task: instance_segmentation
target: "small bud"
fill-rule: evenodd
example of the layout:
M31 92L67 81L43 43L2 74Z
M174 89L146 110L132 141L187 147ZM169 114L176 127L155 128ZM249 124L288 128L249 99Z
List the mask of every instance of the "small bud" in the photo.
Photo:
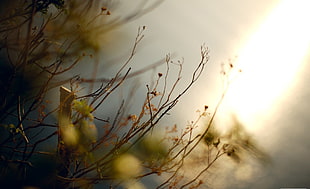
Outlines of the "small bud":
M107 11L107 15L111 15L111 12L109 11Z
M163 74L162 73L158 73L158 76L161 77L162 77Z
M101 11L106 11L108 9L105 7L101 7Z
M218 140L214 142L213 141L213 145L217 148L220 143L220 139L218 137Z
M155 96L159 95L158 94L157 91L153 91L151 92L149 93Z
M208 108L208 106L206 104L204 107L205 112Z

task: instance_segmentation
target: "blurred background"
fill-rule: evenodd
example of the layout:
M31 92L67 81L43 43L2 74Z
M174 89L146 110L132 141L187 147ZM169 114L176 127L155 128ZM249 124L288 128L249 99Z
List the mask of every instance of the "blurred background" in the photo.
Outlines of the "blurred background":
M310 118L310 91L308 87L310 70L310 27L308 21L310 14L310 2L306 0L261 0L256 2L245 0L227 0L223 1L201 0L165 0L157 7L141 17L134 19L135 15L129 15L146 2L142 0L135 4L123 1L115 1L115 5L106 0L108 6L111 10L113 16L103 21L108 23L124 15L128 15L128 24L103 27L102 34L95 33L87 23L80 22L78 28L74 25L76 20L69 24L54 23L46 27L47 35L51 34L60 27L68 27L68 36L74 35L75 30L85 34L76 49L83 51L83 46L91 45L93 52L84 52L88 54L100 52L98 57L90 57L85 58L82 66L71 70L72 76L83 71L79 76L86 79L101 78L111 79L122 63L126 61L133 45L139 28L145 26L144 37L137 49L137 54L133 57L131 68L135 71L164 59L170 52L174 60L184 60L182 80L178 87L182 88L188 85L192 74L200 60L200 47L204 44L210 49L210 60L203 75L164 120L160 122L163 128L176 124L180 127L186 127L188 123L196 119L198 115L197 110L202 110L207 104L209 112L213 112L222 94L226 83L220 72L224 64L232 64L238 70L229 74L229 89L216 117L216 125L222 131L228 130L234 123L236 117L271 158L271 163L263 165L251 161L247 164L241 165L228 163L226 168L211 176L211 187L219 189L237 188L241 189L250 188L258 189L265 188L305 188L310 187L310 142L308 138ZM147 90L145 86L156 78L158 73L165 69L164 65L150 70L126 81L134 85L123 85L119 92L115 93L115 98L104 103L103 107L112 107L102 111L103 117L113 117L122 103L120 99L130 99L128 112L139 112ZM2 64L1 79L5 79L5 68ZM95 72L91 67L88 62L95 62ZM153 183L152 178L144 183ZM31 80L35 75L31 69ZM135 96L131 96L131 91L135 91ZM1 6L1 10L5 10L5 6ZM59 50L56 43L54 49ZM172 75L176 72L172 67ZM9 1L3 1L4 5ZM93 27L99 26L94 23Z
M164 1L158 8L123 28L135 34L138 26L146 26L145 38L142 44L142 48L138 50L139 55L137 61L142 65L150 60L155 60L169 53L176 53L178 59L184 58L184 74L183 78L184 85L190 78L190 74L200 59L200 47L204 42L210 49L210 60L205 73L200 80L175 108L167 123L176 123L181 126L185 126L188 121L194 120L197 115L196 110L208 105L212 111L223 90L223 79L220 74L222 64L232 62L242 73L232 73L230 88L220 109L216 122L219 127L224 130L229 128L233 115L237 116L247 129L272 158L272 163L265 167L255 165L238 168L232 167L228 174L216 179L215 188L270 188L293 187L310 187L310 166L309 162L310 152L310 141L308 137L310 118L310 111L309 104L310 98L308 85L310 64L309 66L310 28L308 21L310 13L307 9L310 5L309 1L295 1L263 0L254 2L245 0L228 0L224 1L196 0L189 1L181 0Z

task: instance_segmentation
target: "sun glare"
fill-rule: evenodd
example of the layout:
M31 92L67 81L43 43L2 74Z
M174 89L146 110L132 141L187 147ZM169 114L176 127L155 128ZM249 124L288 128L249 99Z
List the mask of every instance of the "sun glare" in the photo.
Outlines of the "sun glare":
M258 29L251 37L249 41L245 44L241 50L237 60L235 64L243 70L232 84L227 95L224 107L235 113L251 130L255 130L259 123L272 107L273 103L277 99L281 97L292 83L298 72L302 67L302 61L309 49L310 39L310 26L308 22L310 17L310 1L306 0L301 0L297 1L291 0L279 1L279 3Z

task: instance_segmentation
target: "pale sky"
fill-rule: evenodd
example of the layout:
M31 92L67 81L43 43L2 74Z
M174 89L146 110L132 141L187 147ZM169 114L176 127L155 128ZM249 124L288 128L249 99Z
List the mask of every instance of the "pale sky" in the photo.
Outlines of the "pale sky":
M199 61L200 47L204 42L210 49L210 61L205 74L200 80L184 98L176 108L170 121L181 125L194 119L196 109L202 109L204 105L215 106L216 99L220 97L221 90L220 65L237 56L235 62L243 71L232 84L223 105L218 118L219 125L224 129L229 120L231 113L236 114L245 125L248 130L253 133L260 143L273 158L273 164L260 172L251 179L241 181L230 178L230 185L225 188L259 188L310 187L310 166L308 158L310 157L310 142L308 138L310 119L310 90L307 86L309 81L310 55L306 56L310 49L310 29L308 21L310 17L310 1L300 0L261 0L257 1L239 0L224 0L220 1L208 0L167 0L155 10L129 25L128 28L134 33L138 26L146 25L144 46L138 51L143 55L136 59L142 63L155 61L163 57L168 53L176 52L179 58L184 58L184 86L195 66Z

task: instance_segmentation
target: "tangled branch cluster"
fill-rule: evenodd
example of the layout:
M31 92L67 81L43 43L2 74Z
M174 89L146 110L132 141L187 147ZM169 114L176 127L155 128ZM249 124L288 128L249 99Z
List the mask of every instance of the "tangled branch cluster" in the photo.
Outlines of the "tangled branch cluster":
M170 112L197 81L202 74L209 60L209 50L205 45L201 45L201 58L192 74L189 82L181 91L176 88L180 84L184 60L175 61L169 53L164 59L137 70L132 70L133 57L137 55L137 48L144 37L146 26L140 27L128 57L111 78L97 77L97 70L100 62L97 57L103 44L98 39L114 29L143 15L156 7L161 2L151 3L141 3L140 8L127 15L112 17L118 1L75 1L67 0L35 1L22 1L16 0L8 4L8 11L1 15L0 24L0 86L1 90L0 99L0 186L6 188L19 188L29 186L43 188L89 188L94 185L100 183L111 188L124 187L142 187L141 180L152 175L160 175L161 181L156 188L195 188L205 184L199 178L221 157L225 154L239 160L237 153L242 149L249 149L258 154L260 153L245 135L234 142L222 142L223 138L231 138L234 132L227 136L219 136L211 132L211 127L219 105L224 97L223 95L213 113L208 113L207 105L196 121L191 123L184 131L180 132L176 125L167 129L163 136L157 136L155 132L161 120ZM127 102L123 99L113 118L98 116L101 110L109 111L105 105L129 78L135 77L160 65L167 65L163 72L158 72L154 83L146 86L145 98L139 112L127 113ZM88 77L81 77L80 73L73 72L74 68L83 67L85 61L93 63L92 72ZM183 172L188 167L202 162L203 168L191 178ZM204 131L198 134L194 132L203 116L209 120ZM203 152L205 159L191 164L197 151ZM171 69L178 70L177 76L174 81L170 79ZM85 93L85 87L89 92Z

